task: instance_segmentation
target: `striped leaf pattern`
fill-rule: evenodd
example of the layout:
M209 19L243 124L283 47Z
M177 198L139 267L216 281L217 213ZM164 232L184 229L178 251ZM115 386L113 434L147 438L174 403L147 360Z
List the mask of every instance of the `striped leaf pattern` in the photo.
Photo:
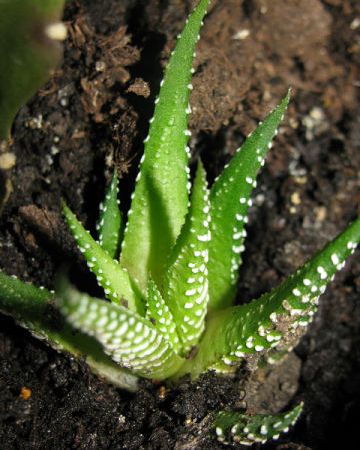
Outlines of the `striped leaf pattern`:
M61 312L74 327L91 336L101 343L106 354L122 367L130 370L134 373L146 378L163 379L172 375L178 368L182 361L174 352L171 346L149 321L141 317L137 314L124 307L98 299L77 291L73 288L67 287L64 292L58 292L58 302Z

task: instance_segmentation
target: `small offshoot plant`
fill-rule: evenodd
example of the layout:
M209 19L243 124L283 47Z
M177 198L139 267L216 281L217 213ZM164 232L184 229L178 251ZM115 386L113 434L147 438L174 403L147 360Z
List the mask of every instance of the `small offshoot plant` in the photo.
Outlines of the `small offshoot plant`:
M67 223L90 269L103 289L106 299L95 298L74 288L63 277L53 293L0 273L0 305L2 311L13 316L35 334L45 338L53 346L84 357L93 369L113 382L129 389L135 389L137 376L176 383L183 375L188 374L194 379L210 369L224 374L234 372L241 363L254 371L260 359L273 362L291 350L305 330L317 309L318 299L336 272L344 266L344 261L355 249L360 239L360 219L356 220L322 250L274 289L249 303L234 306L238 274L246 233L247 214L255 181L289 101L289 93L245 141L209 190L205 170L199 160L192 184L190 180L188 140L191 132L187 129L194 49L209 0L201 0L188 19L167 65L150 127L125 227L118 203L118 181L115 173L100 210L97 242L85 229L65 204L63 210ZM249 416L237 411L222 411L214 413L214 425L219 440L225 442L234 441L249 445L277 437L297 420L302 408L301 404L287 412L272 416L257 415Z

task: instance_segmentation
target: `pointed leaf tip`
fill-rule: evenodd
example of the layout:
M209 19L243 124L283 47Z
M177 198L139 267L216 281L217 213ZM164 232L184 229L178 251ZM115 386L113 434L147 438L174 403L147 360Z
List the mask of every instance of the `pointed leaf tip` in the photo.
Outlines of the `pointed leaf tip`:
M209 310L218 310L230 306L235 296L238 271L241 261L241 254L244 250L244 240L246 236L245 226L247 219L248 208L252 205L251 194L256 185L256 178L260 169L264 164L267 151L272 146L271 142L283 117L289 101L290 95L290 90L280 103L250 135L236 153L215 182L211 189L212 219L211 229L212 233L212 239L209 249L209 276L210 282L209 289L210 295Z
M104 201L100 206L100 215L97 227L99 239L99 243L104 250L113 258L118 257L119 246L122 239L123 229L123 225L121 215L119 208L118 193L118 179L116 170L115 170L110 184L107 190Z
M64 204L63 211L67 223L77 243L79 249L84 256L89 268L94 274L99 284L103 288L107 298L116 303L126 302L129 308L135 311L143 313L143 301L139 293L129 275L120 265L117 261L112 259L108 253L95 241L87 230L86 230L68 207Z
M305 332L317 309L319 296L323 293L337 271L342 269L348 256L353 253L360 241L360 218L358 218L299 269L271 291L264 294L259 298L245 304L228 308L209 315L206 329L197 354L193 360L181 369L183 373L190 373L194 378L209 368L224 372L233 372L240 362L252 355L252 367L256 367L255 361L261 356L270 355L270 363L273 351L286 352L291 350Z
M130 274L138 279L140 286L145 292L149 273L161 289L163 272L166 268L169 251L174 245L182 227L188 209L189 179L188 161L189 157L189 150L187 145L190 133L188 129L189 100L191 88L192 68L196 43L209 0L201 0L189 17L183 30L179 36L174 50L166 68L159 95L156 101L154 116L151 121L148 136L145 140L145 149L133 197L122 247L121 262L128 269Z

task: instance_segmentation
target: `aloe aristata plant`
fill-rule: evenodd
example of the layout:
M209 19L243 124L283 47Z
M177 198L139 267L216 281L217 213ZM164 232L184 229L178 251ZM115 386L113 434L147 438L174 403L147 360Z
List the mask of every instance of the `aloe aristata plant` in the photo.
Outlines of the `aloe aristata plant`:
M238 274L246 233L247 214L255 181L289 101L289 93L245 141L210 189L207 185L205 170L199 160L193 184L190 180L188 139L191 133L187 129L194 49L202 22L209 0L201 0L189 18L168 63L145 144L145 148L125 227L118 203L118 181L115 173L101 208L97 242L65 204L63 209L66 220L79 248L103 290L106 300L81 293L62 280L54 293L29 285L0 273L1 310L14 316L34 333L44 337L54 346L84 356L93 369L119 385L134 389L136 376L175 382L187 373L194 378L209 370L230 374L243 362L253 371L260 357L272 361L291 350L305 330L317 308L318 298L337 270L343 267L345 259L353 252L360 239L360 218L354 222L315 256L276 288L247 304L234 307ZM290 411L274 416L247 416L238 412L224 411L218 413L214 423L219 440L250 444L277 436L295 422L301 411L301 404ZM63 322L54 324L49 318L55 309L61 312Z

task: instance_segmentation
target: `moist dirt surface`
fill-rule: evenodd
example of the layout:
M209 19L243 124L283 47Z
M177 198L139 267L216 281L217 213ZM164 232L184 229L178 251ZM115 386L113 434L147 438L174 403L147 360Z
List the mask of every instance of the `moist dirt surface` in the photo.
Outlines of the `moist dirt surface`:
M293 89L290 107L254 191L243 265L240 271L238 303L245 302L260 295L280 281L360 213L360 3L355 0L213 0L198 45L193 83L191 129L192 165L200 155L212 181L248 133L280 99L290 85ZM0 449L223 449L210 426L213 412L225 408L248 408L248 412L275 411L304 399L305 409L297 425L285 436L260 448L273 449L295 449L360 448L357 418L360 412L360 260L355 254L321 299L318 314L289 359L272 373L259 370L244 390L244 374L240 371L233 379L207 374L195 382L185 380L175 388L143 380L137 393L130 394L95 377L83 362L56 352L15 324L11 318L0 316ZM193 3L189 0L106 0L102 1L70 0L63 15L68 28L63 63L48 82L19 113L13 127L11 151L16 154L17 164L2 177L11 181L13 190L2 212L0 227L0 268L7 273L52 289L56 272L64 265L71 270L73 283L90 293L97 289L62 219L60 203L63 197L86 226L94 231L99 203L115 166L121 175L121 202L126 211L159 85L166 62Z

